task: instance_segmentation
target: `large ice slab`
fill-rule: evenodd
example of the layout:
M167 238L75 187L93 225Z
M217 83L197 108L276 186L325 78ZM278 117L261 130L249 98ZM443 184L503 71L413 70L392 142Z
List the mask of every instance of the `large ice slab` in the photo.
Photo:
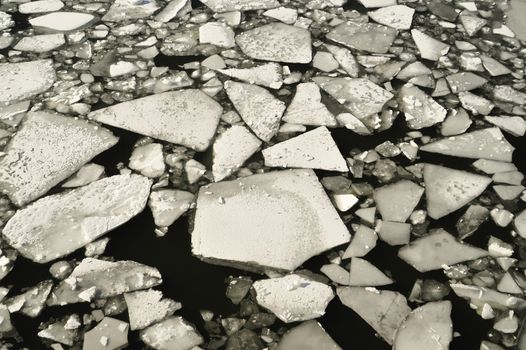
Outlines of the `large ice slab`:
M89 114L88 117L99 122L162 140L186 146L202 152L207 149L214 135L223 109L217 102L200 90L194 89L187 89L152 95L100 109Z
M30 98L49 89L56 79L55 71L51 59L43 59L28 62L10 63L4 63L0 64L0 77L2 77L2 84L0 84L0 105L4 105L9 104Z
M70 32L84 28L95 22L98 18L91 14L76 12L69 12L53 12L29 19L29 23L37 30L48 32Z
M447 266L463 262L480 258L488 255L488 252L482 249L465 244L458 241L450 234L442 229L438 229L430 234L418 239L403 247L398 251L398 256L419 271L424 272L434 270L441 269Z
M244 121L256 135L262 140L268 142L278 132L281 118L285 109L285 104L274 96L266 89L256 85L242 83L231 81L227 81L224 85L228 97L232 102Z
M288 25L278 22L274 22L269 24L249 30L243 32L236 36L235 40L241 50L248 56L254 59L290 63L309 63L312 59L311 36L308 30L295 26Z
M97 181L85 186L66 192L45 197L18 211L8 222L4 228L3 234L8 243L14 247L25 257L39 263L44 263L66 255L89 243L114 228L124 223L142 211L148 198L151 181L141 175L117 175Z
M475 174L468 172L431 164L425 164L423 171L428 215L434 219L438 219L461 208L479 196L491 182L491 178Z
M459 135L449 137L432 142L421 147L420 150L433 153L438 153L452 156L476 159L484 159L508 162L511 162L514 148L506 139L499 128L493 127L474 131Z
M96 155L114 145L118 139L108 130L79 119L46 112L29 112L20 128L4 149L5 156L0 159L0 187L10 198L17 205L21 206L39 197L63 180L70 176Z
M349 232L341 220L312 170L296 169L255 175L233 181L216 183L202 188L199 193L194 228L192 235L192 248L194 254L208 261L247 269L258 270L269 268L284 270L293 270L311 257L350 240Z
M279 318L286 323L309 320L323 316L328 303L333 299L334 293L330 287L325 284L314 281L297 274L291 274L283 277L260 280L254 283L253 287L256 292L256 299L258 304L273 312Z
M138 290L151 288L162 283L162 279L159 271L155 268L132 261L121 261L113 262L91 258L85 258L73 271L68 278L61 282L54 288L48 301L48 305L63 305L82 302L90 302L95 299L106 298Z
M329 131L326 127L322 126L315 129L265 149L262 151L265 161L265 166L276 167L285 167L304 168L319 169L345 172L349 171L347 164L340 152Z

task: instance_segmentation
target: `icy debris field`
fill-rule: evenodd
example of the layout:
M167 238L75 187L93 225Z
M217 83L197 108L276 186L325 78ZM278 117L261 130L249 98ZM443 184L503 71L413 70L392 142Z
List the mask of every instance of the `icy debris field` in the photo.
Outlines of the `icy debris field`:
M526 141L526 1L516 0L0 0L0 349L107 350L130 349L183 350L526 350Z

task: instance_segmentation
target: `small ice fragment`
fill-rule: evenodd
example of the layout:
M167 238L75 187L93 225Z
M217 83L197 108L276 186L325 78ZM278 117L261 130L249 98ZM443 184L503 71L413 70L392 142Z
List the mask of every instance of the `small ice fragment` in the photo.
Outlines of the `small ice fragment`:
M194 327L187 322L181 317L177 317L173 316L151 326L145 329L140 332L140 337L143 342L150 347L157 350L190 350L203 343L203 339L200 334L196 331Z
M400 180L402 181L375 189L374 198L379 212L384 220L403 222L405 222L419 202L424 190L422 187L408 180Z
M363 286L365 287L370 286L374 287L378 286L382 286L394 283L392 279L387 276L380 270L372 264L365 260L357 257L351 259L349 279L348 285L353 286Z
M428 60L437 61L441 57L447 54L449 50L450 46L442 42L437 40L426 34L414 28L411 32L414 41L420 53L421 57Z
M375 231L368 227L364 225L360 225L354 234L354 235L350 244L344 253L342 257L344 259L355 257L363 257L376 246L378 237Z
M447 114L447 110L429 96L423 91L417 87L410 84L406 84L399 90L397 98L399 103L400 110L405 113L406 122L411 129L419 129L431 126L443 121Z
M446 76L446 79L450 87L452 93L456 93L476 89L481 87L487 83L487 79L481 77L473 73L469 72L460 72Z
M238 68L218 69L219 72L225 75L248 83L259 85L273 89L278 89L283 85L282 68L280 64L273 62L267 63L250 68Z
M410 29L412 23L413 15L415 11L414 9L404 5L392 5L394 6L383 7L374 11L368 12L368 16L375 21L381 24L391 27L395 29L404 30Z
M161 22L165 23L170 21L174 18L183 16L192 10L191 4L191 0L170 0L166 5L160 12L155 15L155 20Z
M125 348L128 344L128 323L109 317L104 317L96 327L85 333L82 350L116 350Z
M193 184L197 182L204 175L206 171L206 167L202 164L196 161L196 160L191 159L185 163L184 169L186 173L187 179L190 184Z
M74 328L67 327L67 323L71 320L79 319L77 315L71 315L61 320L50 324L44 329L42 331L38 332L38 336L42 338L49 339L53 341L58 342L65 345L73 346L78 334L78 329Z
M203 44L210 44L225 48L230 48L235 46L234 32L229 26L222 22L209 22L199 27L199 42Z
M282 337L275 350L342 350L332 338L327 333L318 322L313 320L304 322L288 331Z
M406 244L410 241L411 225L407 223L399 222L388 221L382 220L384 221L379 221L375 229L380 239L388 244L393 246Z
M148 203L149 208L151 209L154 220L156 226L161 227L167 227L171 225L182 215L189 209L194 201L194 196L192 193L184 191L172 189L159 189L151 192Z
M147 177L153 178L160 177L165 172L165 166L163 152L163 146L158 143L150 143L135 148L132 153L129 162L129 168L138 172Z
M163 298L163 293L160 291L149 289L149 290L130 292L132 293L125 293L124 296L127 306L130 323L130 327L131 331L143 329L168 317L174 314L174 312L181 308L181 304L174 301L168 298Z
M465 132L471 125L472 121L470 118L468 113L462 108L459 108L455 110L450 110L447 117L443 122L441 126L441 134L444 136L451 136L461 134Z
M72 176L68 180L62 184L62 187L67 188L71 188L84 186L99 179L103 176L105 170L103 166L94 163L90 163L83 166Z
M271 9L264 12L263 15L272 18L276 19L286 24L293 25L296 21L298 16L298 12L297 9L284 7L278 7L280 8Z
M102 18L103 21L112 22L118 22L128 20L134 20L142 18L148 17L160 8L155 0L141 1L116 0L111 3L110 8Z

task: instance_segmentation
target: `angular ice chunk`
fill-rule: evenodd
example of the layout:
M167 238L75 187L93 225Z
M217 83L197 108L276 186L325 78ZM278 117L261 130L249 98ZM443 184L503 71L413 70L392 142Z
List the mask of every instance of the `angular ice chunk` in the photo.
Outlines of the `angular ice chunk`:
M452 92L455 93L472 90L480 87L487 83L487 79L481 77L473 73L469 72L460 72L446 76L446 79Z
M475 115L481 114L483 115L487 115L491 112L495 105L490 101L481 96L472 93L467 91L463 91L458 93L458 97L461 103L462 107L470 111Z
M450 111L447 117L444 121L441 126L441 134L444 136L451 136L461 134L465 132L471 125L472 121L470 118L468 113L462 108L458 108L458 109Z
M203 339L193 326L188 323L181 317L176 317L174 316L153 325L145 329L140 332L140 337L143 342L150 347L157 350L190 350L203 343Z
M219 72L227 76L249 83L259 85L273 89L278 89L283 85L282 76L282 68L280 64L271 62L250 68L240 68L218 69Z
M10 141L4 150L6 155L0 159L0 186L15 204L21 206L39 197L76 171L83 165L98 154L116 144L118 139L108 130L86 122L82 120L46 112L30 112L16 134Z
M36 0L38 1L33 1L19 4L18 11L23 14L42 13L58 11L64 7L64 3L59 0Z
M304 322L285 333L278 344L275 350L343 350L337 344L326 332L318 322L313 320Z
M82 350L117 350L126 348L128 344L128 323L109 317L104 317L96 327L85 333Z
M498 127L482 129L459 135L445 138L424 145L419 149L422 151L442 154L459 157L479 159L485 159L498 161L511 162L514 148L505 138Z
M374 193L374 198L379 212L384 220L405 222L419 202L424 190L422 187L408 180L401 180L401 181L376 189Z
M156 226L165 227L172 225L175 221L189 209L194 201L194 194L185 191L170 189L159 189L151 192L148 203L152 213Z
M48 297L53 286L53 282L51 280L47 280L38 283L36 286L30 288L23 293L12 297L6 300L5 303L11 313L19 312L25 315L33 318L39 316L45 306Z
M453 336L453 326L450 314L452 306L450 301L438 301L434 302L429 302L413 310L401 324L396 334L393 346L393 350L411 350L422 349L445 350L449 349L449 344L452 340Z
M364 225L360 225L354 234L354 235L350 244L344 253L342 257L344 259L355 257L363 257L375 247L377 242L378 236L374 230Z
M160 12L156 14L155 19L157 21L165 23L170 21L176 17L180 17L191 11L192 9L190 0L170 0L166 5Z
M441 57L447 54L449 50L450 46L442 42L437 40L426 34L414 28L411 32L414 41L419 51L422 58L429 60L437 61Z
M280 6L280 3L276 0L202 0L201 2L207 6L215 12L245 11L250 11L254 10L275 8Z
M71 316L62 320L53 323L38 333L38 336L47 339L69 346L73 346L77 337L78 333L78 328L68 328L67 322L72 319L73 319L75 323L75 315L71 315Z
M297 85L296 92L283 117L283 121L294 124L311 125L319 126L323 125L331 127L337 125L337 121L333 115L321 101L321 94L318 86L312 82L305 83L301 83Z
M423 169L428 215L434 219L438 219L461 208L479 196L491 182L491 178L467 172L431 164L425 164Z
M401 293L385 290L379 291L371 288L357 287L342 287L337 289L337 293L342 303L353 310L373 328L387 343L392 344L395 338L396 331L402 323L411 310L407 304L406 298Z
M347 108L356 118L361 119L380 112L383 108L386 102L393 98L393 94L377 85L368 79L362 78L355 78L357 79L346 78L316 77L312 79L315 82L326 92Z
M442 229L438 229L424 237L416 239L408 245L401 248L398 253L399 257L419 271L423 272L440 269L444 268L445 265L451 265L480 258L488 255L488 251L465 244L458 241L450 234Z
M315 129L265 149L262 151L265 161L265 165L271 167L289 167L319 169L346 172L349 170L346 162L342 156L328 129L322 126Z
M353 286L365 286L363 287L372 286L370 287L392 284L394 281L386 275L380 270L372 264L365 260L360 258L355 257L351 259L349 278L348 285Z
M341 67L350 77L357 78L360 71L360 67L358 63L350 50L336 45L324 44L327 50L330 52Z
M201 152L207 149L215 133L222 111L221 105L203 92L195 89L181 90L161 93L125 102L91 112L88 117L99 122L155 138L189 147Z
M375 21L381 24L397 29L402 30L406 30L411 28L412 21L415 10L414 9L404 5L395 5L393 6L383 7L377 10L370 12L368 12L368 16Z
M260 280L254 283L253 287L256 292L256 300L258 304L271 311L285 323L309 320L323 316L328 303L334 298L334 293L330 287L325 284L314 281L297 274L291 274L283 277Z
M192 249L194 254L208 261L247 269L260 270L266 267L284 270L293 270L311 257L331 248L348 242L351 237L312 170L299 169L258 174L233 181L216 183L202 188L199 193L194 228L192 235Z
M215 182L220 181L237 171L247 159L251 157L259 148L262 142L247 129L243 126L238 125L234 125L216 138L213 147L213 164L212 169Z
M405 113L406 122L411 129L418 129L429 127L443 121L447 114L447 110L429 96L423 91L417 87L406 83L399 91L398 94L399 107L401 111Z
M151 181L141 175L117 175L94 182L89 185L66 192L45 197L18 211L8 222L4 228L3 234L8 243L14 247L25 257L39 263L44 263L66 255L80 248L111 230L126 222L142 211L146 203L151 185Z
M102 17L102 21L115 22L144 18L149 16L159 9L159 7L156 0L140 1L120 0L116 0L111 3L111 6L104 16Z
M210 44L225 48L230 48L235 46L234 32L229 26L222 22L209 22L199 27L199 42L203 44Z
M40 53L48 52L56 49L60 47L65 44L65 39L63 34L59 33L60 34L47 34L30 36L24 37L13 47L15 50L31 52Z
M72 176L68 180L61 185L65 188L70 188L83 186L88 184L101 178L105 170L103 166L94 163L90 163L83 166Z
M326 36L328 39L353 49L361 50L374 53L387 53L396 36L397 32L396 29L372 23L362 23L349 21L339 25L330 31Z
M0 105L5 105L27 99L45 91L50 88L56 79L55 69L53 68L52 59L42 59L33 61L14 63L4 63L0 64L0 75L2 78L2 84L0 84Z
M298 13L297 9L284 7L278 7L280 8L271 9L264 12L263 15L272 18L276 19L286 24L290 24L291 25L295 23L297 19L298 15Z
M236 109L240 114L243 120L260 139L267 142L278 132L281 118L285 108L285 104L272 95L269 91L259 86L231 81L227 81L224 85L227 94Z
M82 29L96 22L97 17L91 14L76 12L54 12L29 19L29 23L37 30L48 32L70 32Z
M137 330L145 328L170 316L176 311L182 307L181 304L174 301L168 298L163 298L163 293L160 291L149 289L150 290L138 291L124 294L129 316L131 330Z
M254 59L279 62L294 63L309 63L312 59L311 36L309 31L299 27L277 22L273 22L238 34L235 39L240 49L248 56Z
M152 178L159 177L165 172L165 166L163 152L163 146L158 143L151 143L134 148L129 161L129 168L138 172L145 176Z
M512 135L516 137L524 136L526 132L526 122L523 117L515 116L487 116L483 118L490 123L496 126Z
M49 306L56 305L62 305L90 301L94 299L106 298L138 290L151 288L162 283L161 275L157 269L149 266L132 261L121 261L113 262L89 258L85 258L73 271L68 278L58 284L53 290L50 297L47 302ZM91 294L91 298L87 300L86 295Z

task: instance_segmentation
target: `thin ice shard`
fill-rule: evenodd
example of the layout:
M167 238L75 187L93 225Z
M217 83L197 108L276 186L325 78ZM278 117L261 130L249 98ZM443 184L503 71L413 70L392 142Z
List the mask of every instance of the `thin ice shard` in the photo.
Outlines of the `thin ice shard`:
M156 226L165 227L172 225L179 217L189 210L195 200L195 196L190 192L172 189L160 189L151 192L148 203L154 219Z
M39 263L44 263L66 255L96 239L112 229L121 225L143 210L145 206L151 184L150 180L140 175L117 175L97 181L85 186L66 192L45 197L18 211L8 222L4 228L3 232L5 239L25 257Z
M330 287L325 284L314 281L297 274L291 274L283 277L267 279L256 281L253 285L256 295L256 300L258 304L271 311L279 318L286 323L301 321L317 318L323 315L328 304L334 297L334 293Z
M326 35L327 38L333 41L346 46L350 48L375 53L386 53L389 49L396 36L397 32L395 29L381 25L372 23L363 23L350 21L339 25Z
M421 151L443 154L452 156L476 159L484 159L508 162L511 162L514 148L505 138L498 127L482 129L467 133L438 140L425 145L420 148Z
M277 22L274 22L269 24L249 30L243 32L236 36L235 40L241 50L248 56L255 59L289 63L308 63L312 60L311 33L307 30L296 26L292 26Z
M470 202L481 194L491 182L491 178L467 172L431 164L425 164L423 171L428 214L432 219L438 219L459 209Z
M463 262L477 259L488 255L488 251L459 242L449 233L442 229L439 229L434 232L421 238L415 240L409 244L401 248L398 253L399 257L419 271L424 272L434 270L441 269L447 266Z
M151 288L162 283L162 279L159 271L155 268L132 261L119 261L115 262L100 260L92 258L85 258L73 271L68 278L58 284L53 290L50 297L47 302L49 306L56 305L63 305L82 302L90 302L97 299L106 298L138 290Z
M125 102L95 111L89 114L89 118L103 123L162 140L186 146L202 152L207 149L215 133L222 111L221 105L200 90L188 89L157 94Z
M272 95L268 90L256 85L228 81L224 83L227 96L232 102L244 121L261 140L268 142L278 131L281 118L285 109L285 104Z
M81 120L62 115L45 112L30 112L16 134L4 149L6 155L0 159L0 186L8 195L15 204L21 206L39 197L63 180L76 172L79 168L98 154L114 145L118 139L108 130Z
M2 84L0 84L0 105L5 105L27 99L45 91L50 88L56 79L55 69L53 68L52 59L42 59L33 61L14 63L4 63L0 64L0 75L2 78Z
M259 174L233 181L216 183L202 188L199 193L194 228L192 235L192 249L194 254L208 261L248 269L261 270L267 267L284 270L293 270L311 257L331 248L349 241L350 235L321 186L312 170L297 169Z
M285 167L304 168L319 169L346 172L349 170L346 162L342 156L328 129L322 126L310 131L265 149L262 151L265 161L265 166L276 167Z

